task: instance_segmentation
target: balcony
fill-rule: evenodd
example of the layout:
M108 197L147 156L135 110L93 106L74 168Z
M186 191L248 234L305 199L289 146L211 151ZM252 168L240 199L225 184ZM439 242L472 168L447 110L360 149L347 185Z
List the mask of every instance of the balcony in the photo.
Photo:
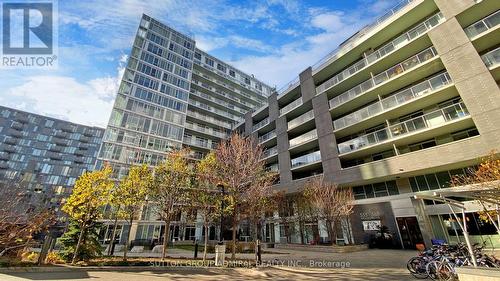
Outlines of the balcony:
M90 142L90 138L85 136L81 136L79 141L83 143L88 143Z
M434 92L442 88L443 87L452 83L451 79L448 74L445 72L404 90L398 92L375 103L354 112L336 120L333 122L335 130L339 130L370 118L384 111L397 107Z
M62 160L62 156L61 154L52 152L49 152L45 155L49 158L53 160Z
M263 153L262 159L266 159L270 157L274 156L278 154L278 151L277 146L275 146L264 150Z
M243 121L244 119L238 116L236 116L228 112L217 109L210 106L204 103L203 103L190 99L188 103L190 104L188 105L192 105L204 110L232 120L235 120L236 122Z
M400 123L395 124L383 129L364 135L358 137L348 141L338 144L339 154L345 154L349 153L392 140L401 138L411 134L433 128L436 128L444 125L470 116L468 111L463 102L460 102L432 112L423 115Z
M315 151L315 152L298 157L291 160L291 168L294 169L305 166L315 163L317 163L321 161L321 156L320 151Z
M290 149L309 142L313 140L317 139L317 130L315 129L313 130L308 132L304 134L294 138L289 141L289 143Z
M290 130L297 127L302 124L310 120L313 120L314 118L314 111L312 110L309 111L291 120L287 123L288 130Z
M400 63L392 67L387 70L380 73L362 83L339 95L335 97L329 101L330 109L333 109L347 102L352 100L361 95L369 91L375 87L381 84L394 79L401 76L406 72L417 67L425 62L437 57L437 53L434 47L430 47Z
M57 145L64 146L69 146L70 142L71 141L67 139L63 139L55 138L53 140Z
M329 64L330 61L339 57L345 54L359 44L359 39L360 39L367 34L372 31L392 17L393 15L402 10L416 0L403 0L385 14L380 17L375 21L373 23L366 26L345 42L340 45L340 46L316 63L312 68L314 73L318 71L324 67Z
M10 158L8 153L2 152L0 154L0 160L8 161Z
M7 162L1 161L0 162L0 169L9 169L9 166Z
M215 149L217 145L216 143L211 141L212 140L204 140L198 139L191 137L184 137L183 142L185 144L208 149Z
M279 166L278 164L275 164L271 165L266 169L271 172L275 172L278 173L279 171Z
M23 129L23 123L18 122L16 121L12 121L11 128L15 130L22 131Z
M284 115L297 107L301 105L302 105L302 98L300 97L284 107L278 112L280 112L280 116Z
M500 10L498 10L498 11L475 23L465 28L464 30L467 35L471 40L472 41L476 39L486 33L486 32L495 28L500 24Z
M56 137L61 138L66 138L68 137L68 133L61 131L57 131L55 134Z
M272 131L271 131L259 137L258 138L258 143L261 144L267 141L276 137L276 131L274 130Z
M16 151L16 147L12 145L2 145L1 147L3 150L4 151L8 153L15 153Z
M228 129L232 129L232 124L228 122L225 122L207 115L201 114L197 112L189 110L188 109L187 114L188 116L207 122L209 122L213 124L221 126Z
M266 117L266 118L257 123L258 124L253 125L252 130L252 131L256 131L261 128L269 124L270 122L270 121L269 117Z
M410 42L424 34L445 20L442 14L438 13L396 38L389 43L383 46L372 53L341 72L337 74L316 88L316 92L319 94L329 89L364 69L397 50L405 46Z
M202 98L205 100L209 101L218 105L221 105L230 110L232 110L239 113L246 113L248 110L243 109L230 103L214 97L205 93L191 89L190 94L191 95Z
M186 122L184 127L193 131L221 138L225 139L229 137L229 135L219 131L215 131L214 129L202 126L199 125L194 123Z
M500 62L500 47L487 53L481 56L482 59L485 64L490 70L495 68L499 66Z

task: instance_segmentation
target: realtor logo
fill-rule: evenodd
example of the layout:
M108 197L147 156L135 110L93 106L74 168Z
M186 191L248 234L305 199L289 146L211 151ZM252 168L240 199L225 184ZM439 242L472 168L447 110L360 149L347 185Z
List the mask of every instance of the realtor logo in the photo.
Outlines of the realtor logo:
M2 1L2 10L1 14L2 30L2 47L1 68L37 68L54 67L57 60L56 49L57 34L56 1L47 0L43 1L21 1Z

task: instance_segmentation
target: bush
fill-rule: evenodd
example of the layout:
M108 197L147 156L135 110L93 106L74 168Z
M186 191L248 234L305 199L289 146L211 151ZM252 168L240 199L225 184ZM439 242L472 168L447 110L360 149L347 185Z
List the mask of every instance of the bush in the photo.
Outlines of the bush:
M39 254L34 252L23 252L21 255L21 261L26 262L37 262L38 260Z
M50 252L49 254L48 252L46 259L46 263L55 264L60 264L64 263L64 261L58 253L54 252Z

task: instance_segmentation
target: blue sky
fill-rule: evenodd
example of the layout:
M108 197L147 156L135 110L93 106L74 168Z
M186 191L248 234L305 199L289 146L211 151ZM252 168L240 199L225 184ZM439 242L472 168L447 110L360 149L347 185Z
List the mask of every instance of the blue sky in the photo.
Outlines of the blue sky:
M147 1L131 0L59 0L59 67L54 70L0 70L0 104L84 124L105 127L110 113L124 65L142 13L148 14L180 31L194 35L198 47L259 78L270 85L279 87L296 77L300 71L313 64L347 38L398 2L397 0L339 0L321 1L265 0L243 1L209 0L202 1L192 0L151 0Z

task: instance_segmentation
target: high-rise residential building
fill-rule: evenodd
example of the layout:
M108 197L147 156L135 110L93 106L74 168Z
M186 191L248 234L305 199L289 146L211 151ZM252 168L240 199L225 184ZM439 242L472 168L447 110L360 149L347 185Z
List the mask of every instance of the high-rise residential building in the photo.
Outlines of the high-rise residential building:
M272 169L280 172L280 182L275 187L292 195L300 191L309 179L321 175L327 180L340 186L352 188L355 199L354 213L335 238L339 242L351 235L355 243L366 243L384 225L400 246L414 249L415 244L424 242L429 246L431 238L439 238L451 242L463 239L462 232L447 205L434 201L415 199L414 195L450 190L450 181L453 176L472 172L479 161L493 150L500 152L500 2L496 0L405 0L373 23L360 30L318 63L308 68L286 87L269 97L268 105L246 116L245 122L239 125L237 129L257 138L266 149L266 163ZM296 204L292 200L280 213L281 218L270 219L265 229L266 240L270 242L308 243L329 240L323 223L316 221L297 221ZM472 239L481 242L480 234L497 234L493 226L481 222L476 211L482 210L480 206L467 202L467 223Z
M167 151L173 148L190 147L193 159L200 159L221 140L227 138L236 125L244 120L244 115L251 110L264 105L273 90L268 85L224 62L196 48L196 43L194 39L173 29L146 15L143 14L123 78L119 88L98 159L98 167L106 163L113 167L114 177L118 179L127 174L130 165L145 163L152 166L159 164L164 158ZM142 216L142 220L131 228L131 239L159 239L164 230L162 223L146 210ZM201 225L197 228L190 224L182 228L173 223L170 239L190 239L201 234ZM119 227L120 232L129 231L128 227ZM110 238L111 230L103 230Z
M80 125L57 119L0 106L0 181L3 182L20 184L28 190L41 195L48 207L53 208L56 212L60 211L61 204L71 193L72 188L76 180L84 171L88 171L94 168L95 163L104 132L102 128Z

